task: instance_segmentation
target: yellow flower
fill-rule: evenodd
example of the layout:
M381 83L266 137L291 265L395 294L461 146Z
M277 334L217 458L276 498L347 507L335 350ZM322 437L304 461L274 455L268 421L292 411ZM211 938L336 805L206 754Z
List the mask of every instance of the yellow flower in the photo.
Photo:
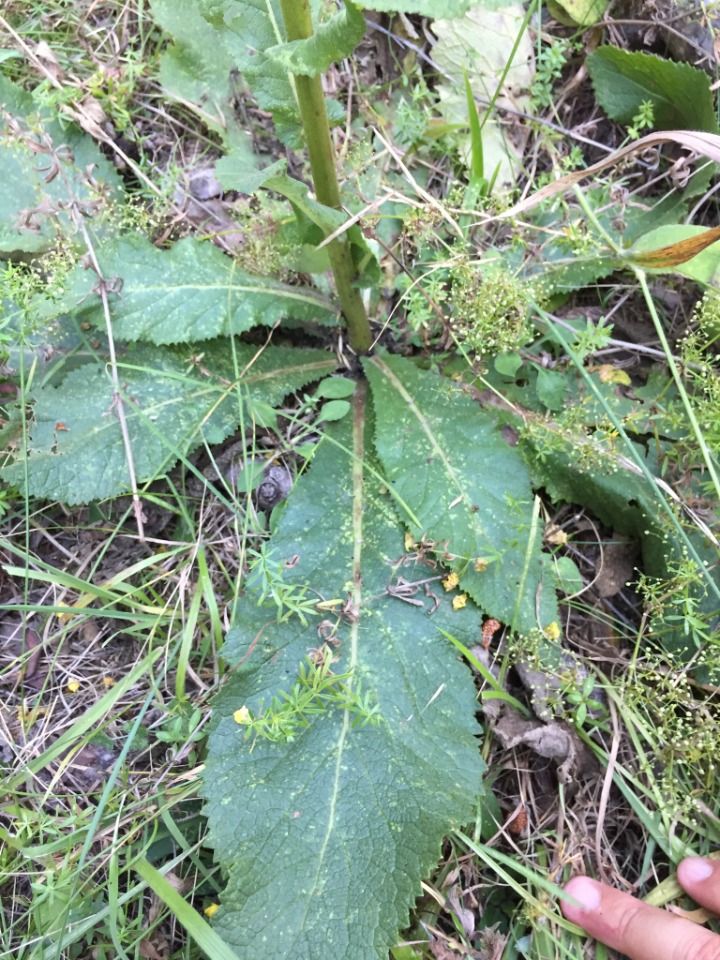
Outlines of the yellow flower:
M568 544L568 536L567 532L559 528L555 525L551 523L545 529L545 538L549 543L562 546Z
M213 903L204 909L204 913L209 919L219 910L219 906L217 903Z
M238 725L246 724L250 722L252 718L248 707L244 705L233 713L233 718Z
M559 625L556 621L552 621L545 629L544 632L546 637L551 640L555 641L559 639L561 635L561 630Z
M601 382L606 383L614 383L629 386L632 382L629 376L625 371L610 364L602 364L597 368Z
M24 703L16 707L17 713L17 723L27 732L38 719L48 714L48 707L35 707L28 709Z
M102 678L102 683L106 688L110 688L115 685L117 681L111 677L106 676Z
M486 559L482 558L477 558L474 563L474 568L475 572L481 573L486 571L488 564Z
M71 619L74 614L72 606L62 602L57 603L57 607L68 611L67 613L63 612L60 612L57 614L59 622L64 625Z
M415 546L415 542L413 537L411 533L407 531L404 536L404 547L406 552L413 550Z
M467 598L467 594L459 594L453 598L452 605L454 610L458 610L463 608L466 606Z
M67 690L71 693L75 693L79 690L80 686L80 682L76 679L71 679L67 684Z
M459 580L457 573L453 570L443 581L442 579L442 584L445 590L449 591L458 586Z

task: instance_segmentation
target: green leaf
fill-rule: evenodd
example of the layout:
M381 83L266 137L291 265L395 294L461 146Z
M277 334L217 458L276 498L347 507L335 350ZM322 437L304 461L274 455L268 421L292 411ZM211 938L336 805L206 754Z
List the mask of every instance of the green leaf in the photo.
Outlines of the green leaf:
M319 417L319 422L329 422L339 420L346 416L350 409L350 403L346 400L331 400L322 406Z
M668 522L657 506L657 500L652 489L643 476L628 469L618 456L603 451L600 445L583 438L581 450L577 441L561 438L551 425L546 432L534 431L523 441L535 474L535 482L543 487L553 500L582 505L591 509L604 525L642 543L643 569L649 576L663 577L667 575L668 553L677 538L668 538ZM638 453L643 457L645 450L637 444Z
M63 124L46 109L36 106L32 95L0 76L0 104L15 120L14 133L6 123L0 129L0 255L14 256L41 253L49 249L57 237L75 233L75 226L68 211L69 199L99 210L105 202L102 191L106 191L106 199L116 201L120 199L120 180L113 166L102 154L95 143L74 124Z
M273 556L284 566L283 583L319 599L341 599L332 613L327 608L304 625L297 617L277 624L275 606L255 606L248 591L222 652L231 670L213 708L214 728L209 739L203 786L212 845L227 881L214 927L242 960L255 959L260 941L265 960L385 960L420 890L420 881L438 860L442 838L454 824L469 820L481 790L483 766L476 740L475 693L472 677L438 629L450 627L467 642L479 627L477 613L453 612L444 595L435 614L428 616L433 601L419 593L424 609L387 594L404 547L396 519L375 475L363 391L359 385L353 417L333 426L288 500L272 542ZM349 711L328 705L291 742L247 741L233 714L245 707L255 714L268 707L272 698L290 691L309 650L322 644L317 630L322 621L339 659L331 668L337 674L350 674L349 686L379 709L380 725L353 726ZM427 566L401 568L408 581L434 575ZM339 614L348 595L357 613Z
M244 397L272 406L278 404L287 393L331 372L337 363L321 351L268 347L259 354L253 346L236 346L237 370L248 370L238 381L232 356L226 341L203 344L202 368L193 366L187 349L139 347L127 354L120 369L127 423L138 482L150 481L171 467L177 459L207 440L216 443L233 434L241 420ZM113 396L113 386L104 364L86 365L72 372L58 387L47 386L37 391L27 457L29 495L60 500L72 505L129 492L129 481L126 454ZM2 470L3 478L24 485L24 464L19 462Z
M238 492L245 493L253 490L259 485L263 478L265 464L260 462L252 462L246 464L243 470L238 472L235 485Z
M444 379L431 372L420 371L408 360L398 357L374 358L365 364L376 409L383 412L377 423L376 447L395 497L409 508L417 522L409 516L402 517L416 540L425 535L445 547L460 578L460 589L468 593L486 613L520 630L544 627L558 617L548 558L541 553L541 537L533 520L534 499L527 470L519 452L511 446L496 427L492 416Z
M325 323L333 322L337 309L315 290L283 284L270 278L251 276L238 267L232 259L208 242L185 238L166 250L160 250L144 237L130 236L107 241L98 251L98 258L104 277L118 292L109 294L114 335L121 340L143 340L158 344L168 344L206 340L219 335L238 334L259 324L270 325L285 317ZM96 274L78 265L68 277L63 297L49 308L56 314L68 310L100 329L104 329L105 322L100 299L93 290L97 283Z
M332 399L345 399L351 396L354 392L356 383L354 381L342 376L335 376L323 380L318 386L315 392L315 396L319 398Z
M308 186L288 176L275 176L267 179L263 184L266 189L274 190L287 198L292 204L301 232L303 242L315 245L337 231L346 223L348 216L343 212L321 203L309 195ZM377 259L371 250L358 223L341 233L339 240L351 243L353 260L358 270L359 280L362 285L374 285L380 281L380 268Z
M174 0L151 0L150 7L153 18L174 41L163 53L160 60L159 80L167 94L192 106L210 127L223 135L232 121L233 110L231 100L230 76L235 65L231 54L225 42L222 28L208 22L202 15L202 4L193 2L180 4Z
M261 401L257 401L250 398L248 401L248 412L254 424L259 427L277 429L277 411L270 405Z
M549 0L548 11L563 23L567 21L556 15L564 12L568 15L570 25L590 26L601 20L608 6L608 0ZM560 8L557 12L555 6Z
M542 259L537 266L526 271L528 278L540 278L543 285L542 289L549 296L558 293L565 293L583 288L611 274L622 267L622 261L612 255L592 254L588 256L569 254L560 251L555 247L550 247L547 259Z
M487 182L484 178L484 156L482 130L471 84L467 72L464 70L464 80L466 97L468 109L469 125L471 145L470 184L484 195L487 189Z
M665 60L657 56L640 52L628 52L615 47L605 46L592 53L586 61L598 102L611 118L625 124L632 121L644 101L652 101L654 108L655 128L660 129L690 129L717 132L718 128L709 78L704 72L687 64Z
M190 904L167 879L144 858L140 858L133 861L132 867L176 917L179 922L188 932L198 947L215 960L238 960L235 954L217 935L199 913L195 906Z
M364 16L355 4L349 0L344 0L344 8L328 21L317 26L313 36L304 40L298 40L271 47L265 51L266 55L292 73L307 76L312 76L324 71L333 63L351 55L364 36L366 27Z
M286 144L297 143L300 136L300 120L293 88L286 68L268 56L267 51L285 41L281 11L277 0L214 0L207 5L211 12L207 15L218 37L228 50L234 65L249 86L259 107L272 113L278 135Z
M317 243L343 226L347 219L347 215L341 211L320 202L310 195L310 191L306 184L285 175L279 175L267 179L264 184L267 189L276 191L290 201L301 225L305 222L319 229L302 237L308 242L313 242Z
M283 159L275 161L262 169L257 169L257 157L254 153L250 144L243 138L235 138L235 142L231 144L228 153L216 162L215 173L220 184L227 190L233 190L248 195L252 194L266 183L268 179L283 174L287 166L287 161Z
M560 372L540 368L537 373L536 390L537 396L540 401L548 410L555 411L561 410L565 402L568 392L567 376Z
M151 7L154 18L175 41L161 59L160 79L167 92L194 107L210 126L224 136L234 123L231 84L238 85L230 78L238 71L250 89L259 107L272 113L278 135L286 144L295 146L301 143L299 114L287 69L267 55L267 51L284 41L281 12L277 0L197 0L180 4L171 0L152 0Z
M523 169L522 156L522 140L512 144L496 116L497 111L507 107L513 110L531 110L528 101L533 74L530 65L533 55L531 38L524 28L525 10L522 4L515 2L510 4L473 4L461 19L457 19L464 11L460 10L446 15L456 19L439 19L444 15L437 10L445 5L432 3L433 33L439 38L433 49L433 60L441 74L436 87L439 113L447 124L461 124L464 129L468 127L468 97L464 89L466 76L475 101L495 103L495 108L489 115L486 109L479 123L481 133L484 176L497 189L504 189L515 184ZM477 157L478 135L471 125L468 135L454 135L467 166ZM503 77L502 89L498 90L498 81Z
M561 590L567 595L578 593L583 587L584 583L581 573L575 563L569 556L560 556L554 560L554 573L558 587Z
M497 355L494 360L494 366L497 371L504 376L514 378L516 374L523 364L521 356L516 353L509 352L505 352Z

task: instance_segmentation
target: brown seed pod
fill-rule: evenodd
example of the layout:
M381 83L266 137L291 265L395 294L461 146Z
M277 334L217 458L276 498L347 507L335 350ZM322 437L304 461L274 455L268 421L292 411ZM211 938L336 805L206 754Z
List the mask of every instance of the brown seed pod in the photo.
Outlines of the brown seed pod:
M528 823L528 816L525 808L521 806L511 821L506 825L509 832L516 836L521 835L526 830Z

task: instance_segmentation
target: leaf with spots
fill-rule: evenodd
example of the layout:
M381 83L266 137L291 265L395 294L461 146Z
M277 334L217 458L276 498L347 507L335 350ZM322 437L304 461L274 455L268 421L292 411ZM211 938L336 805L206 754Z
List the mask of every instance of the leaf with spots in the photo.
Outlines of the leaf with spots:
M275 406L290 391L331 373L337 364L333 357L319 350L290 350L271 346L258 355L255 348L238 344L234 359L226 342L203 344L202 369L192 361L188 348L138 347L127 352L120 362L120 375L133 459L138 482L147 482L167 471L177 460L206 441L215 445L235 432L243 419L243 406L248 400ZM86 364L70 373L59 386L43 385L36 393L26 461L3 468L3 479L23 485L26 466L28 473L28 490L31 496L59 499L71 505L128 493L130 486L127 458L113 396L113 386L104 363Z
M482 787L483 766L478 748L474 680L439 629L444 628L471 644L480 632L478 611L453 611L435 570L423 565L403 566L403 539L370 446L364 383L356 391L352 416L329 428L307 473L299 479L273 536L270 557L283 569L281 589L310 597L310 613L304 623L297 615L279 623L275 605L247 591L222 653L230 669L227 681L214 703L214 728L210 736L203 787L212 843L227 880L215 926L242 960L262 955L268 960L385 960L407 920L422 879L439 859L442 837L454 826L470 819ZM353 713L334 703L308 717L308 725L280 743L245 736L243 724L250 716L266 715L273 700L286 701L311 650L322 647L324 637L335 674L348 674L351 694L376 708L379 723L353 726ZM398 595L401 577L407 581L426 580L439 605L419 587L404 600Z
M376 448L394 495L404 508L402 518L416 540L424 535L443 545L460 580L460 588L469 594L487 614L522 631L549 624L558 617L550 560L542 552L542 537L534 512L534 497L527 468L520 453L503 436L492 413L462 394L460 388L434 373L420 370L409 360L398 357L376 357L364 363L376 409L383 412L377 423Z
M70 199L98 210L121 197L120 182L117 172L90 137L55 111L6 78L0 77L0 218L0 254L3 259L21 259L20 255L39 254L51 249L58 238L75 230L70 208ZM48 176L54 165L61 174Z
M259 324L270 326L282 318L328 323L335 322L336 307L315 290L300 286L291 286L270 278L253 276L240 269L233 260L210 243L187 238L164 250L159 249L143 236L128 236L103 243L97 253L103 275L110 288L110 303L114 334L118 339L147 341L157 344L191 343L223 335L242 333ZM71 311L81 320L103 330L105 325L101 301L97 293L97 275L78 264L69 277L61 300L45 306L45 313Z

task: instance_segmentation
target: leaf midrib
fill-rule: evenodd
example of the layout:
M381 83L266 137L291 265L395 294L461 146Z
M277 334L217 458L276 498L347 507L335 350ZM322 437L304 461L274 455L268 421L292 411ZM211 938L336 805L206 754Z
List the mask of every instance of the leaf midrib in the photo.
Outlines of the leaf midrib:
M178 284L139 284L135 283L124 292L128 298L132 295L156 294L161 293L167 296L177 292L192 291L203 293L217 290L231 292L239 291L252 294L278 295L282 294L282 299L298 300L321 306L329 310L333 309L332 305L320 295L313 295L279 285L275 286L244 283L209 283L201 285L197 283ZM224 302L220 306L225 307Z
M353 457L351 461L353 488L352 513L352 601L356 610L360 612L362 601L362 583L361 572L363 537L364 455L364 440L366 397L367 386L365 381L359 381L353 400ZM307 921L311 905L317 902L314 898L321 882L321 874L335 825L335 817L340 790L340 777L345 744L350 724L350 711L345 709L336 747L336 757L326 830L318 856L317 865L309 894L303 926ZM350 622L350 653L347 672L351 674L347 686L353 687L354 673L358 661L359 617Z
M380 369L391 384L397 391L406 404L411 413L415 416L421 428L428 438L433 450L441 460L447 474L452 480L454 485L465 504L469 506L470 502L465 489L446 454L438 442L432 429L426 418L416 404L413 398L399 379L394 373L379 357L375 357L372 362Z

